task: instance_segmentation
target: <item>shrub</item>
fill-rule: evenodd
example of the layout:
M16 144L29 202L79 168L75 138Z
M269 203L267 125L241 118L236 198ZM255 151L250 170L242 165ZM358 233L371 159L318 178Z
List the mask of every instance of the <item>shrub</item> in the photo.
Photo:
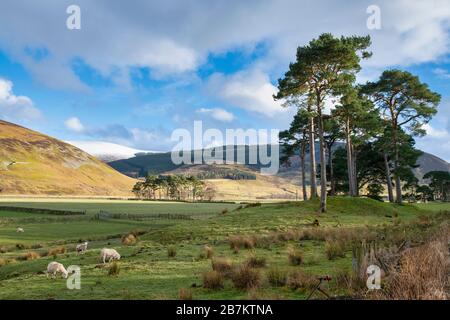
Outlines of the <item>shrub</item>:
M64 246L60 246L58 247L54 247L56 248L49 249L46 255L49 256L55 256L59 254L63 254L66 253L66 247Z
M312 289L316 287L318 283L318 280L317 280L313 277L299 270L297 270L290 273L287 278L286 284L289 288L294 290L299 289Z
M342 241L336 240L338 241L327 240L325 244L325 251L326 255L329 260L333 260L340 257L345 257L345 245Z
M304 259L303 258L303 253L299 250L292 247L291 246L288 250L288 260L290 264L296 266L302 264Z
M215 290L223 288L223 285L224 279L222 274L216 271L210 271L203 274L203 287L209 289Z
M275 287L280 287L285 285L286 283L287 277L285 272L277 268L271 268L267 273L267 278L270 284Z
M228 212L228 208L224 208L221 212L223 214L227 214Z
M223 274L228 274L232 271L233 267L231 259L223 257L216 257L218 258L213 258L211 262L213 271L216 271Z
M246 261L245 263L250 267L257 268L265 267L266 265L266 259L263 257L250 256Z
M120 267L119 265L115 260L110 266L108 271L108 275L113 276L117 276L120 272Z
M28 260L34 260L40 258L40 257L39 253L33 251L22 254L18 258L18 260L23 260L21 261Z
M207 259L211 259L213 257L214 253L214 252L213 248L207 245L204 246L205 255Z
M134 245L137 241L137 237L133 234L132 233L122 236L121 241L123 245L129 246Z
M235 251L237 251L241 248L249 249L253 249L255 245L255 239L254 237L238 235L234 235L229 237L230 248Z
M398 269L392 268L391 272L385 280L387 289L385 298L389 299L412 300L421 300L425 299L438 300L445 300L450 298L448 291L449 282L448 277L450 270L450 263L448 245L448 238L440 240L435 240L427 243L419 247L405 250L401 255Z
M235 269L231 278L235 288L242 290L247 290L259 287L261 281L261 277L260 272L256 269L252 268L246 264L244 264Z
M171 257L172 258L176 256L177 252L176 247L174 246L169 246L167 250L168 257Z
M193 299L193 295L191 290L189 289L184 288L180 288L178 294L179 300L191 300Z

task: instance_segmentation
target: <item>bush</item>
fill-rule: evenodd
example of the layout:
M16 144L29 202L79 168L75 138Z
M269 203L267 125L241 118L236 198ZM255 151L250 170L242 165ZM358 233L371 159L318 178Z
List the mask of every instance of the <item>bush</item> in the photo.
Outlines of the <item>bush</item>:
M216 271L210 271L203 274L203 287L209 289L215 290L223 288L223 285L224 279L222 274Z
M288 250L288 260L291 265L297 266L302 264L304 260L303 257L303 253L299 250L292 247L291 246Z
M177 252L177 250L175 246L169 246L167 250L168 257L172 258L176 256Z
M221 212L223 214L227 214L228 212L228 208L224 208Z
M245 263L250 267L254 268L258 268L265 267L266 265L266 259L263 257L250 256L246 261Z
M234 235L229 237L230 248L236 252L241 248L249 249L253 249L255 245L255 239L254 237L238 235Z
M178 294L179 300L191 300L193 299L193 295L191 290L190 289L182 288L180 289Z
M228 274L232 271L233 267L231 259L222 257L217 257L219 258L213 258L211 262L213 271L216 271L223 274Z
M123 245L130 246L136 244L137 240L137 238L134 234L130 233L131 234L124 235L121 239L121 241Z
M120 267L119 265L115 260L110 266L108 271L108 275L113 276L117 276L120 272Z
M55 256L59 254L63 254L66 253L66 247L64 246L60 246L58 247L54 247L56 248L49 249L46 255L49 256Z
M333 260L342 257L340 258L345 257L345 245L342 241L336 240L337 241L327 240L325 244L325 251L326 255L329 260Z
M450 299L450 295L448 291L449 280L448 275L450 272L450 261L448 245L448 238L431 241L419 247L405 250L401 255L398 269L392 268L389 276L385 279L386 287L384 299L407 300L445 300Z
M18 258L18 260L26 261L30 260L34 260L40 258L40 257L39 253L33 251L22 254Z
M299 270L295 270L297 271L294 271L288 275L286 284L289 288L294 290L299 289L312 289L316 287L318 283L318 280L317 280L313 277Z
M252 268L246 264L243 264L234 271L232 277L232 281L236 289L247 290L259 287L261 281L261 277L260 272L256 269Z
M285 272L277 268L271 268L267 273L267 278L270 284L275 287L280 287L285 285L286 283L287 277Z
M211 259L213 257L214 253L214 252L213 248L207 245L205 245L204 248L205 254L205 256L207 259Z

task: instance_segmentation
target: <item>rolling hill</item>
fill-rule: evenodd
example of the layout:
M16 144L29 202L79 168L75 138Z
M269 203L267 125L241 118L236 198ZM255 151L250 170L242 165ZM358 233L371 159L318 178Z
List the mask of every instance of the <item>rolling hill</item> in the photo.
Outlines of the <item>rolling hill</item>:
M191 167L184 165L175 165L171 160L171 152L165 152L167 153L149 154L138 155L132 158L113 161L108 163L114 168L122 173L137 176L145 176L149 173L156 174L166 173L177 169ZM425 173L432 171L450 171L450 164L444 160L431 154L424 152L419 158L417 163L419 167L413 170L420 181ZM278 175L280 177L297 180L299 177L299 160L297 155L290 158L291 165L288 167L281 166ZM244 151L248 160L249 146L239 145L234 147L236 151ZM237 165L243 168L259 169L261 165ZM309 164L309 155L307 155L306 160L307 172ZM320 158L317 151L316 156L317 162L320 163ZM193 158L194 151L191 151L191 158Z
M72 195L95 196L120 196L129 195L135 181L111 168L111 167L90 155L71 145L50 137L15 124L0 120L0 195Z

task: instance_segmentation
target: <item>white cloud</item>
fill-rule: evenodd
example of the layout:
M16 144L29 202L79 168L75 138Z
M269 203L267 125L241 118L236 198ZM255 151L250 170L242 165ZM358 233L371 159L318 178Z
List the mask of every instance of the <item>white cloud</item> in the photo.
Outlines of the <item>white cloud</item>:
M432 61L441 57L450 51L448 28L450 24L450 7L447 0L381 0L377 2L381 9L382 29L370 31L366 27L366 8L370 3L358 0L351 0L343 2L321 0L311 1L286 0L272 1L266 0L256 1L218 0L212 5L206 6L203 1L164 2L150 1L134 1L132 5L124 6L118 1L77 1L82 13L82 30L70 31L65 28L65 11L67 3L63 2L56 4L51 0L35 2L24 0L4 0L0 14L0 46L26 67L41 82L51 87L82 89L86 88L71 68L74 58L80 59L105 76L121 75L117 80L119 84L126 83L129 69L134 66L151 68L153 77L194 71L205 62L211 53L221 53L236 49L251 49L261 42L266 43L267 53L261 60L261 71L279 74L294 57L296 47L305 43L322 32L332 32L337 35L372 34L374 56L366 63L377 68L396 65L404 65ZM38 59L29 53L29 48L45 48L47 53Z
M66 128L74 132L79 133L83 132L85 128L84 129L84 125L81 122L77 117L71 117L65 121L65 124Z
M196 110L196 113L210 115L213 119L224 122L230 122L234 120L234 115L231 113L221 108L201 108Z
M439 77L439 78L444 79L450 79L450 73L446 70L441 68L437 68L433 70L433 73Z
M273 96L277 90L275 86L270 81L268 75L256 69L241 71L229 76L218 73L213 74L208 80L207 86L209 94L222 100L232 105L246 110L250 112L258 113L268 117L272 117L285 111L286 109L282 108L280 101L274 101Z
M23 96L18 96L13 93L13 83L8 80L0 78L0 117L8 121L19 122L25 122L38 119L42 116L40 110L35 107L33 101L29 97Z

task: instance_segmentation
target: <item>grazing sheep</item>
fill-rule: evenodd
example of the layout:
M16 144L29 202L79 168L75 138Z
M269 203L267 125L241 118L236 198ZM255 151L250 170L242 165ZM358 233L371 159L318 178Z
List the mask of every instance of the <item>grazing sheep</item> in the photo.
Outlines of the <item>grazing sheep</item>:
M81 253L85 253L83 252L87 251L88 242L83 242L85 243L79 244L76 246L76 250L77 254Z
M119 253L114 249L103 248L101 251L100 258L103 263L107 262L106 261L110 262L114 260L120 260L121 257Z
M20 227L19 226L16 230L17 233L23 233L24 231L24 229Z
M47 279L49 275L49 274L53 277L51 278L55 278L57 273L61 273L64 278L66 278L68 277L68 273L64 266L60 263L56 262L52 262L48 264L47 271Z

